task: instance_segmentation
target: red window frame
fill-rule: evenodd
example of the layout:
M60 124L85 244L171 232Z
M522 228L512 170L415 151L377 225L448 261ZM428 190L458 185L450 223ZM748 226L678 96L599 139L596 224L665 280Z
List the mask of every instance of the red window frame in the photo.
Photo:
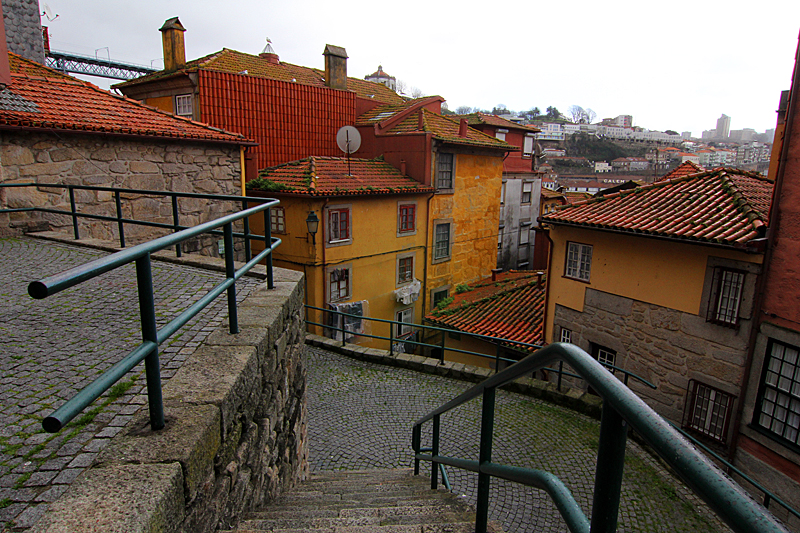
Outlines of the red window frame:
M335 242L350 240L350 208L340 208L338 209L330 209L328 213L329 231L329 242Z
M415 222L416 218L416 204L402 204L399 208L399 232L402 233L413 232L416 228Z
M414 265L414 257L412 256L400 258L398 262L398 283L405 283L413 281Z

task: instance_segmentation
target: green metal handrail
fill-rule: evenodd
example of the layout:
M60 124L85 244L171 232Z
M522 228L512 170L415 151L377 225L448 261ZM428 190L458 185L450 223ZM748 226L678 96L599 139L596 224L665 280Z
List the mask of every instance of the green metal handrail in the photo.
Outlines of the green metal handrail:
M356 335L360 337L390 340L390 354L393 354L393 345L396 340L411 345L440 349L440 363L444 362L445 351L465 354L495 360L497 370L499 361L515 364L517 360L502 357L498 355L493 356L478 352L449 347L445 343L446 337L443 333L456 333L472 338L500 345L502 343L516 345L527 351L539 350L542 346L499 337L495 337L428 325L420 325L397 321L349 314L337 310L320 308L306 304L304 308L330 313L339 317L336 326L314 322L307 319L305 324L318 326L342 333L342 345L346 344L345 333L353 333L344 329L343 318L350 317L395 325L399 324L424 330L430 330L442 332L442 342L438 345L417 341L399 339L394 336L394 328L390 327L390 337L360 333ZM619 367L605 363L601 363L605 368L623 373L623 382L626 386L630 377L652 389L658 388L653 384L639 375ZM557 390L561 390L562 376L582 378L577 374L563 370L561 363L558 368L545 367L541 369L557 373Z
M716 468L710 460L691 445L667 422L588 354L574 345L555 342L493 376L419 419L412 428L412 445L415 457L415 473L419 474L419 461L426 460L434 465L445 464L478 472L476 533L485 533L488 523L489 482L492 476L547 490L572 533L612 533L616 530L628 428L632 428L683 480L720 517L737 533L788 533L787 529L762 506L754 501L744 490ZM496 388L558 361L566 361L603 399L603 404L591 520L587 519L568 489L551 474L533 469L510 467L493 463L491 459L495 409L494 404ZM479 396L483 396L479 458L477 462L439 455L439 429L441 415ZM421 425L429 421L433 424L431 455L421 453ZM438 481L437 469L431 468L431 486L435 489Z
M271 253L282 241L270 235L269 207L277 204L279 200L267 200L260 205L132 247L29 284L28 291L33 298L42 299L132 262L136 262L136 269L143 342L120 361L106 371L97 379L43 420L43 428L49 432L57 432L142 360L145 364L150 421L153 431L165 426L161 389L158 347L222 293L227 292L230 333L238 333L235 282L263 259L271 257ZM157 330L151 264L151 254L220 227L224 230L226 279L160 329ZM260 212L264 213L266 236L251 236L252 239L264 240L266 249L235 270L232 223ZM274 288L271 265L268 260L267 277L268 288Z
M120 247L125 249L125 224L130 224L171 230L175 232L189 228L179 223L178 199L191 198L213 201L229 201L240 203L243 210L249 209L249 203L259 203L272 200L259 197L180 192L160 190L133 189L99 186L38 183L2 183L0 188L25 188L29 187L67 190L70 201L70 210L66 210L44 207L0 209L0 213L27 212L38 212L69 216L72 221L74 240L80 239L78 220L83 218L117 223ZM122 194L131 194L169 197L171 201L172 215L172 224L127 218L122 216ZM115 216L78 212L75 190L102 192L110 192L114 194L115 208ZM243 233L233 232L234 237L243 238L245 245L245 260L249 261L251 257L250 240L264 240L264 238L250 233L249 221L246 217L243 221ZM216 236L224 236L221 231L214 230L207 232ZM179 242L176 247L176 255L181 258L182 252Z

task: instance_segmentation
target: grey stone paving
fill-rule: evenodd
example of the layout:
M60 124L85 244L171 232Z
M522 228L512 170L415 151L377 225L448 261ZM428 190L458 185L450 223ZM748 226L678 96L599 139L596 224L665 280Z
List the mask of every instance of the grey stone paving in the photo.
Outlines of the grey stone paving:
M130 265L43 300L34 300L27 295L27 283L108 254L101 251L27 238L0 239L0 406L0 530L7 531L23 530L32 525L94 459L98 453L127 423L146 402L142 364L133 370L114 391L115 399L107 394L100 398L79 417L57 434L47 434L40 428L42 419L141 342L135 268ZM158 326L165 324L224 278L222 273L154 261L153 266ZM162 379L170 378L194 350L227 316L226 299L224 294L160 347ZM261 281L244 277L237 284L237 297L240 302Z
M412 467L410 431L414 420L456 396L472 385L460 381L362 362L309 346L309 439L311 471L351 469ZM497 410L493 458L496 462L551 471L563 480L588 516L590 510L600 422L567 409L519 395L498 391L496 400ZM716 532L728 530L707 508L635 443L629 439L618 532ZM501 521L507 532L562 532L568 529L545 492L493 479L490 518ZM442 454L477 460L480 406L476 400L442 417ZM476 478L475 474L447 468L454 490L474 503ZM423 445L430 445L430 433L423 433Z

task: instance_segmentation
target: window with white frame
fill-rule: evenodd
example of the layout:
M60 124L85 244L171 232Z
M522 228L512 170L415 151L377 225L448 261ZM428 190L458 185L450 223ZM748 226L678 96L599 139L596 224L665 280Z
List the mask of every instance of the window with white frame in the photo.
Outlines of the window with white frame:
M412 282L414 278L414 255L400 256L397 261L397 283L398 285Z
M589 282L590 277L592 254L592 246L584 244L572 242L567 242L567 253L565 269L565 276L567 277Z
M733 403L733 397L721 390L696 380L690 380L687 391L688 399L684 416L684 427L691 429L721 443L725 444Z
M175 98L175 115L182 116L191 118L193 115L192 94L187 94L185 95L177 95Z
M506 135L509 131L506 129L498 129L495 134L497 139L503 141L507 140L506 139Z
M396 328L396 338L403 338L412 334L413 330L412 323L413 325L413 306L405 309L401 310L396 313L396 322L400 322L399 324L395 324Z
M342 207L338 208L332 208L328 209L328 243L341 243L350 240L351 236L351 213L349 207Z
M800 348L771 339L768 343L764 367L753 423L783 441L795 446L800 446Z
M608 368L608 366L615 366L616 356L616 351L612 350L611 349L595 343L591 343L591 355L599 362L606 367L609 372L614 373L614 368Z
M337 267L328 269L328 290L329 302L334 302L349 299L351 294L351 268L347 267Z
M569 329L562 327L561 328L560 333L560 337L559 342L568 343L572 343L572 331Z
M534 137L528 134L524 137L523 146L523 157L529 157L533 154L534 148Z
M451 252L451 223L447 222L442 223L435 223L434 230L434 241L433 260L440 260L438 261L449 259Z
M284 207L276 206L278 207L270 207L270 213L271 231L275 233L285 233L285 211Z
M731 269L718 267L714 269L711 297L709 301L707 320L711 322L729 327L738 327L739 314L745 278L745 272Z
M450 153L439 153L437 159L437 180L436 185L438 189L448 190L453 188L454 162L454 154Z
M531 204L533 183L531 182L523 182L522 187L521 204Z

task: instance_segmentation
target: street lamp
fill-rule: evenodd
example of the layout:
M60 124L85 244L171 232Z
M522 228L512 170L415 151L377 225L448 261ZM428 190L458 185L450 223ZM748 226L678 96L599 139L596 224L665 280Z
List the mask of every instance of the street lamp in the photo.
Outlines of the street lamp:
M312 243L315 244L315 236L318 231L319 223L320 221L315 212L316 211L310 211L306 220L308 232L312 237Z

